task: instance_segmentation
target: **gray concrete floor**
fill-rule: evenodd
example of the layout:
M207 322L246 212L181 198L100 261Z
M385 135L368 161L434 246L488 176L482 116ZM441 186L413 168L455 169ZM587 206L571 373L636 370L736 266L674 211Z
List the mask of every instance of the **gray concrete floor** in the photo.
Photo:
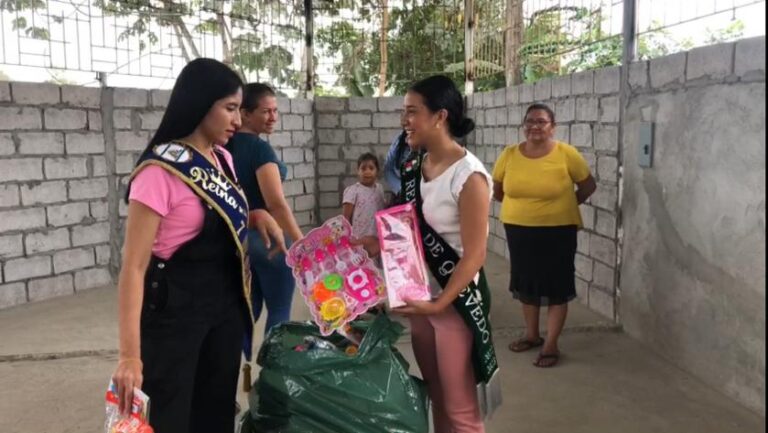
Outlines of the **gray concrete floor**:
M645 347L620 332L616 326L577 303L572 304L566 331L561 341L562 363L553 369L537 369L531 365L536 352L516 354L506 349L508 342L522 331L521 311L506 292L507 266L501 257L489 256L487 267L494 292L493 320L505 403L486 426L489 433L530 433L566 431L573 433L663 433L750 433L765 432L765 419L746 409L660 358ZM47 432L101 432L104 415L103 395L110 375L115 367L116 331L116 291L112 287L85 292L72 296L0 311L0 433ZM418 374L406 334L397 345L411 363L412 373ZM294 319L307 319L307 309L298 296L294 305ZM247 405L246 395L240 391L238 399L243 406ZM259 322L257 337L263 334L263 321Z

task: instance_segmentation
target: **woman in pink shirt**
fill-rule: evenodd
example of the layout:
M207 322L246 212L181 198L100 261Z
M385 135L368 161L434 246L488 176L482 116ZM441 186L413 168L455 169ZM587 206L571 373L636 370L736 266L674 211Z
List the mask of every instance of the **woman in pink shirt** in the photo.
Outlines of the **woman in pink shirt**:
M241 348L249 359L253 320L250 303L250 279L244 245L249 222L259 228L267 240L272 234L278 247L284 249L282 234L274 220L264 211L250 211L234 174L231 157L223 146L240 126L240 108L243 82L229 67L215 60L201 58L188 63L178 77L159 128L140 158L132 175L127 196L128 208L122 264L119 279L119 361L113 377L118 389L121 411L127 411L132 400L134 387L143 389L151 400L150 422L156 433L233 431L235 402Z

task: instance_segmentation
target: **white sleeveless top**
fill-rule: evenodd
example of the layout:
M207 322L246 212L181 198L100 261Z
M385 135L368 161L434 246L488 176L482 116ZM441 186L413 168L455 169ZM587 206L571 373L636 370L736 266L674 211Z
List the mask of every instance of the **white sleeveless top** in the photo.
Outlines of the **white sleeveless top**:
M423 203L422 208L426 221L457 253L461 258L463 254L463 247L461 239L458 202L460 194L468 178L475 172L480 173L486 178L489 188L489 203L492 197L492 179L482 162L473 154L467 150L465 156L457 161L437 177L429 181L421 180L420 190ZM436 281L432 280L433 295L440 290ZM488 232L488 226L486 226L486 236Z

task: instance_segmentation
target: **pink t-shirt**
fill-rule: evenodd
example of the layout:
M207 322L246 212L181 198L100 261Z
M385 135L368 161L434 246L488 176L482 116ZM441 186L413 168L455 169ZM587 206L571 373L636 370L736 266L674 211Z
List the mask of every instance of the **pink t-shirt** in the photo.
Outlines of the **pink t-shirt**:
M364 185L359 182L346 188L343 193L343 203L354 205L352 220L352 233L354 237L359 238L366 236L376 236L377 233L374 214L385 207L385 197L383 188L380 183L376 183L370 187Z
M150 208L162 217L151 252L158 257L167 260L177 251L179 247L196 236L202 228L204 217L204 210L199 196L180 179L163 168L156 165L148 165L132 179L129 200L134 200L143 204ZM222 155L234 174L233 162L230 153L221 146L216 146L216 150Z

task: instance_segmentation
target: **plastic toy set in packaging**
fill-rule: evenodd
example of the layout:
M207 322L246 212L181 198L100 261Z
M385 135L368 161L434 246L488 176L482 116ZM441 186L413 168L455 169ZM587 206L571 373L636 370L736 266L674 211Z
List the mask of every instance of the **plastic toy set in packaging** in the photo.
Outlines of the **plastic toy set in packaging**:
M292 269L297 284L322 335L329 335L335 331L344 332L347 324L372 307L384 300L384 281L375 265L362 247L350 245L351 226L342 215L328 220L321 226L312 230L302 239L292 245L288 252L286 262Z
M129 416L123 415L119 413L119 402L116 384L111 379L106 395L106 412L105 433L153 433L153 430L149 424L149 397L138 388L134 388L134 396Z
M390 308L396 308L406 305L405 300L418 300L427 301L431 299L431 293L420 233L417 222L416 212L412 204L408 203L377 212L375 216L387 289L388 301Z

